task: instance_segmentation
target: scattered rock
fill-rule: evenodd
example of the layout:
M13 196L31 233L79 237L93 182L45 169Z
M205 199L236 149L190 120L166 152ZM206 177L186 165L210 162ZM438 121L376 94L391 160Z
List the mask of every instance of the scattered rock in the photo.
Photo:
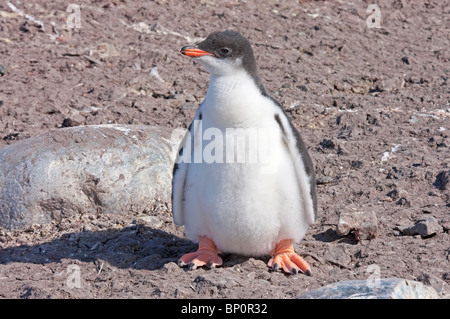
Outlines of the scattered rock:
M184 96L186 102L196 102L196 100L195 96L191 94L185 93Z
M409 75L405 77L405 79L408 83L415 84L422 84L424 83L424 79L422 77L415 75Z
M64 127L73 127L81 125L82 124L77 121L73 120L70 118L65 118L62 123L61 126Z
M445 232L450 232L450 216L447 217L441 220L441 224Z
M320 176L322 177L317 177L316 180L316 184L319 185L323 185L332 183L334 179L332 178L334 177L328 176Z
M401 168L396 167L392 167L389 171L387 175L386 179L395 179L412 178L414 175L412 169L405 167L399 167Z
M317 114L324 114L326 110L326 109L325 105L321 104L314 104L312 107ZM296 102L297 106L301 105L301 103L300 102Z
M347 140L352 136L353 129L352 128L348 126L345 126L341 128L338 134L337 138Z
M338 155L343 156L347 156L349 153L349 149L345 146L345 142L343 143L341 142L338 146L337 153Z
M391 77L389 78L381 81L379 88L382 91L391 92L396 91L404 87L405 83L405 81L403 78L399 77L398 78L394 77Z
M395 190L390 191L387 193L387 197L388 197L392 200L398 200L400 197L400 191L397 189L393 189Z
M16 140L20 133L11 133L3 137L3 140L8 141Z
M134 62L132 65L133 70L136 71L140 71L142 70L141 65L139 62Z
M340 213L339 220L337 226L337 234L340 236L344 236L348 235L353 230L356 239L359 240L368 239L372 239L377 237L378 224L377 218L375 212L369 211L371 212L357 211L355 208L350 211Z
M401 206L407 207L411 207L411 203L412 199L408 192L403 189L399 188L397 188L388 192L386 197L382 200L385 201L395 201L395 204Z
M445 291L445 286L447 285L444 278L440 278L430 273L424 272L423 272L415 279L420 282L421 282L426 285L429 286L433 287L436 291L439 294Z
M23 33L27 33L30 32L29 27L28 29L27 24L29 23L25 22L20 26L19 30L23 32Z
M357 170L355 169L359 169L363 166L363 162L359 160L355 160L351 162L351 168Z
M436 177L436 179L434 183L433 182L433 186L440 190L445 190L450 189L449 185L450 183L450 170L448 171L441 171Z
M420 282L396 278L385 278L387 279L364 280L353 280L340 282L331 284L311 291L298 297L300 299L439 299L439 295L434 288L425 285Z
M40 136L20 141L0 149L0 226L9 229L20 229L35 224L43 224L75 214L92 212L119 213L132 211L141 212L157 201L170 202L171 190L171 175L176 151L180 140L171 142L171 130L159 127L119 125L98 125L94 126L82 126L62 129Z
M335 148L335 144L332 140L328 139L324 139L320 142L320 146L324 149L333 149Z
M351 257L349 253L346 249L345 247L334 247L328 251L327 255L328 257L326 261L331 264L339 267L345 269L350 269Z
M366 117L367 123L371 125L378 125L379 121L379 120L375 115L367 114Z
M348 112L340 114L336 117L336 124L341 126L344 127L348 127L355 128L364 124L366 121L365 117L359 112ZM353 104L348 107L351 109L353 109L357 107Z
M413 226L407 227L401 226L397 226L397 229L400 230L403 235L408 236L412 236L419 235L426 238L442 232L442 228L437 220L432 216L426 216L426 215L421 218L417 220Z

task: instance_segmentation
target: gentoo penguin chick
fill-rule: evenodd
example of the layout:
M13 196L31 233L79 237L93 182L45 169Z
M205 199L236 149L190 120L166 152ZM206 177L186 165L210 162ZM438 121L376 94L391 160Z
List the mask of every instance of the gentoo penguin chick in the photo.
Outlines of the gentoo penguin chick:
M211 75L205 99L199 108L180 147L178 157L174 166L172 200L174 223L185 226L186 237L199 244L198 250L180 257L179 266L188 266L191 270L203 266L211 267L220 266L223 262L219 254L223 252L254 256L272 255L267 265L274 270L282 268L285 272L295 274L300 271L310 275L311 271L305 260L294 252L293 244L302 240L311 224L315 221L316 209L315 179L313 165L304 143L298 131L291 123L279 103L270 96L259 78L252 48L247 39L237 32L229 31L211 33L204 41L196 45L182 47L181 53L201 63Z

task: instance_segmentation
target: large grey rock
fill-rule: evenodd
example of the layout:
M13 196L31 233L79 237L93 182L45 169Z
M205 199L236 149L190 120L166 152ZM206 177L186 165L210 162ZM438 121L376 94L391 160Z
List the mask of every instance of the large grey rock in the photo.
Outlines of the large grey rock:
M424 285L420 282L396 278L384 278L386 279L368 280L354 280L335 283L313 290L299 297L301 299L439 299L439 295L432 287Z
M144 211L157 201L169 202L171 194L171 181L173 162L182 134L178 134L172 142L172 130L159 127L120 125L97 125L61 129L41 136L24 140L0 149L0 226L9 229L18 229L34 224L48 223L54 219L60 219L68 215L91 212L119 213L133 211Z

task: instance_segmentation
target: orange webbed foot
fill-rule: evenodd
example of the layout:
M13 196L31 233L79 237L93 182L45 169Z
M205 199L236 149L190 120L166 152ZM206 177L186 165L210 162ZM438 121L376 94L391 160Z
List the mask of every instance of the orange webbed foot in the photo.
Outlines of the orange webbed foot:
M287 273L296 274L300 271L310 276L311 276L311 269L307 262L301 257L295 253L293 246L293 240L289 239L279 241L281 242L277 243L275 249L270 253L273 257L269 260L268 265L271 268L276 271L281 268Z
M199 267L206 266L210 268L213 268L217 266L221 266L223 262L221 257L217 254L221 254L221 251L217 249L213 241L205 236L199 236L199 247L197 251L183 255L178 261L178 265L182 267L188 266L191 271Z

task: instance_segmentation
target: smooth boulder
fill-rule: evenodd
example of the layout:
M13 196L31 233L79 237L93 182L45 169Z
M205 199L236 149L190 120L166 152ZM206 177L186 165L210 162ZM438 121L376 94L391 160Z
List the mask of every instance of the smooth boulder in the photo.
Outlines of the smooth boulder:
M150 208L156 202L170 202L172 170L176 152L183 134L173 134L172 130L160 127L129 125L97 125L93 126L82 126L60 129L41 136L26 139L0 149L0 226L9 229L21 229L33 224L44 224L73 214L93 212L118 213L134 211L141 212Z

